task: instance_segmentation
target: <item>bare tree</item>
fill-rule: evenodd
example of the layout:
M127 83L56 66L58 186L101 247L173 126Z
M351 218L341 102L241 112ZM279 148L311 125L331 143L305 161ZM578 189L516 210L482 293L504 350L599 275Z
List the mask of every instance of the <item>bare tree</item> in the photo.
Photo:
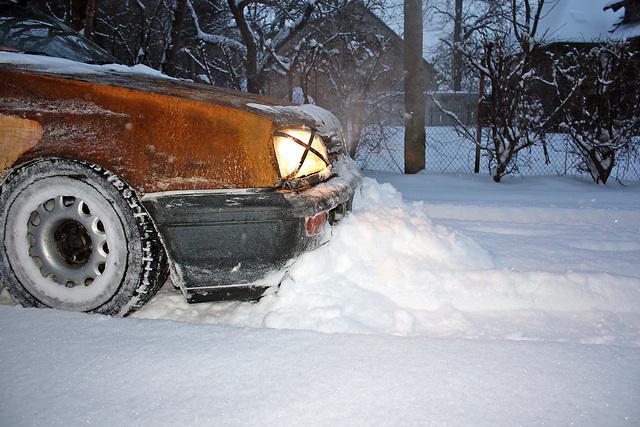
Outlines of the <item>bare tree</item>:
M287 99L297 104L315 104L315 100L311 97L310 90L310 82L312 73L317 73L319 64L323 55L324 45L316 40L312 35L305 35L298 40L288 52L286 56L281 56L277 57L273 68L276 73L286 76L287 84Z
M97 10L98 4L98 0L87 0L86 3L84 18L84 35L88 40L93 40L94 36L95 18Z
M517 170L517 162L513 161L521 150L527 149L538 143L544 144L545 135L555 118L579 86L580 82L574 82L568 89L553 112L545 112L537 89L540 84L555 85L555 82L545 81L536 67L536 58L543 43L544 36L537 32L545 4L545 0L512 0L509 10L509 21L502 31L483 32L482 56L462 45L458 47L469 64L488 82L489 92L485 96L486 113L485 124L489 129L491 139L487 144L477 141L474 131L466 126L451 111L445 111L457 124L456 129L470 140L481 145L481 149L488 154L493 165L492 174L494 181L499 182L504 176Z
M70 12L67 16L68 18L66 22L68 23L70 27L77 31L81 31L83 27L84 15L86 10L87 4L87 0L70 0L70 4L69 6Z
M361 142L362 133L366 127L378 120L388 120L388 116L385 111L385 107L401 98L402 94L398 89L391 86L388 81L392 71L385 62L385 57L392 47L390 39L382 35L369 32L364 32L357 34L347 34L339 45L346 45L340 49L331 49L323 51L323 56L320 70L328 76L332 91L335 95L338 102L332 108L342 118L345 129L350 154L355 157Z
M54 0L35 0L34 3L44 11L54 16L68 25L76 31L82 31L87 39L92 40L95 23L95 18L98 6L98 0L67 0L63 2Z
M404 147L405 173L417 173L425 168L425 107L423 56L423 37L422 0L405 0L404 17L404 53L405 75L405 126Z
M169 32L171 16L174 0L130 0L126 2L121 2L113 0L100 0L97 4L95 17L94 40L109 51L122 62L130 65L142 63L158 70L161 66Z
M183 24L186 16L187 8L187 0L177 0L171 15L171 22L167 40L161 63L160 71L164 72L175 77L177 71L176 62L180 46L178 41L181 27Z
M277 61L274 68L279 72L284 72L299 84L308 103L308 93L313 92L317 102L333 111L342 121L350 155L355 156L363 140L363 131L371 124L389 120L391 105L402 103L402 88L397 86L398 76L403 73L402 64L390 61L392 49L401 50L402 46L398 37L387 28L379 25L378 18L369 12L372 8L384 6L384 2L380 0L370 0L366 2L333 2L333 10L325 7L319 11L320 16L313 20L305 31L305 35ZM319 85L322 89L319 93L313 85ZM369 137L366 142L374 142Z
M285 51L290 48L289 44L312 19L312 15L327 4L342 2L335 0L316 1L276 0L269 1L257 0L228 0L224 2L209 2L206 8L200 11L195 6L193 0L187 0L187 5L195 27L195 37L202 43L216 46L224 52L224 61L216 65L221 71L230 66L234 68L235 58L242 62L244 81L243 89L256 93L263 92L265 81L275 64L291 63ZM233 27L208 29L204 25L209 23L201 18L202 14L216 9L221 14L230 16L228 20L220 20L224 23L233 20ZM238 74L236 69L227 69L227 74Z
M283 46L297 34L308 22L316 6L316 1L281 1L265 2L258 0L227 0L228 5L240 33L242 42L246 49L245 65L248 91L255 93L261 92L266 71L271 60L277 57Z
M463 49L469 52L474 51L476 56L481 54L483 38L492 33L504 31L504 23L509 20L506 3L510 0L434 0L429 3L427 12L436 26L442 29L442 37L431 53L434 63L442 79L441 84L455 91L470 90L477 84L478 76L476 70L466 61L462 53Z

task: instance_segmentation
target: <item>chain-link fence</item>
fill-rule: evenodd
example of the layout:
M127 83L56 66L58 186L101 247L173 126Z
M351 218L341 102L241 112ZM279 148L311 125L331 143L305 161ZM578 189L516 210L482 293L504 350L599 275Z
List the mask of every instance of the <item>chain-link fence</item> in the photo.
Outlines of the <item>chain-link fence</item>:
M436 92L427 97L426 110L426 171L440 173L474 173L477 160L479 173L490 174L495 165L492 155L493 150L477 150L477 137L473 140L457 131L456 123L461 124L474 133L478 122L478 114L481 110L478 103L478 93L454 92ZM583 157L566 134L558 133L548 133L544 140L531 147L519 151L509 164L509 174L517 176L564 175L589 177ZM403 125L389 126L368 126L363 133L356 158L362 168L383 171L404 172L404 129ZM617 152L615 165L609 178L621 182L640 181L640 141L636 141L636 152ZM491 147L492 141L488 129L484 128L481 133L481 147Z
M589 177L582 166L582 160L566 134L552 133L546 136L545 144L540 144L520 151L512 163L512 175L519 176L561 175ZM426 128L426 171L441 173L473 173L476 155L476 144L458 133L453 126L435 126ZM363 169L383 171L403 172L404 164L404 128L399 126L369 129L357 152L356 160ZM623 182L640 181L640 157L636 153L620 157L611 174L611 178ZM489 153L485 151L480 155L480 174L490 174L493 163ZM487 130L483 129L483 144L490 143Z

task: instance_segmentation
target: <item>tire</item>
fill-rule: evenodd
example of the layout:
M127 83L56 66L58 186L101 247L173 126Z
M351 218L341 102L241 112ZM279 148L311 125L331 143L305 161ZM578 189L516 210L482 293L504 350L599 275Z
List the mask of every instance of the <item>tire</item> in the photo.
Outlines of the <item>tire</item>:
M138 309L152 297L163 284L168 275L167 258L153 221L129 185L123 180L100 166L81 161L55 158L47 158L24 164L9 172L0 189L0 276L13 298L20 304L27 307L46 307L119 316L124 316Z

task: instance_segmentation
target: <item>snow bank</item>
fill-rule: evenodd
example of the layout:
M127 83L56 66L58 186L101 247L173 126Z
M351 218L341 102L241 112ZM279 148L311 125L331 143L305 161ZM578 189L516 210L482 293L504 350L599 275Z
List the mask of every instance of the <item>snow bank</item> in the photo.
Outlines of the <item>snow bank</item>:
M456 340L354 335L326 335L303 331L256 330L161 321L146 321L43 310L0 307L0 358L2 365L0 396L0 424L10 426L130 425L143 426L376 426L463 425L484 426L507 425L639 425L640 350L632 348L567 344L472 340Z
M473 241L454 231L432 224L425 213L421 203L406 204L399 193L390 184L378 185L374 180L366 178L357 197L353 214L346 217L341 224L333 229L331 239L319 249L303 255L288 270L287 276L276 295L268 295L258 304L242 304L230 313L221 314L226 324L298 329L311 329L326 332L376 332L406 335L414 333L413 317L406 309L420 309L437 305L431 298L441 271L486 269L493 267L491 256ZM160 303L146 308L144 316L164 317L163 312L167 307ZM425 275L423 271L430 271L434 275Z
M544 339L640 345L640 281L635 263L629 261L640 248L640 243L632 239L626 247L629 255L615 253L629 271L615 269L616 264L605 257L603 262L613 265L611 272L570 265L579 245L589 247L590 240L580 231L581 243L553 255L557 241L550 239L529 251L526 240L549 229L543 218L536 223L537 208L517 207L533 229L518 224L498 222L509 216L507 206L491 206L479 200L472 203L490 211L487 217L472 217L477 207L448 204L439 210L443 217L450 217L450 226L436 223L427 216L427 212L438 212L439 203L407 202L391 185L365 179L354 204L354 211L335 227L325 245L302 256L291 265L279 290L256 303L225 303L187 306L178 295L162 294L136 315L145 318L164 318L241 326L312 330L331 333L339 332L462 337L468 338L489 337L515 339ZM627 222L612 225L632 228L640 224L640 215L636 211ZM429 176L415 177L427 190ZM453 180L449 180L440 194L451 191ZM476 242L490 243L490 252ZM473 218L464 222L465 232L461 232L461 221L468 217ZM486 223L493 213L497 222ZM485 235L497 229L498 237ZM481 239L469 238L476 233Z

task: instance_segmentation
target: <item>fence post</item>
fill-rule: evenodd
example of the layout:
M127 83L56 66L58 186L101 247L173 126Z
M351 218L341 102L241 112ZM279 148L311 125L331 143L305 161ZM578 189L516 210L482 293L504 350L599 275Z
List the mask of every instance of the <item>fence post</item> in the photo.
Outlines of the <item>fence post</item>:
M480 145L482 141L482 125L481 108L482 100L484 93L484 76L480 73L479 82L478 105L477 118L476 141L474 173L479 173L480 167L480 158L481 156Z

